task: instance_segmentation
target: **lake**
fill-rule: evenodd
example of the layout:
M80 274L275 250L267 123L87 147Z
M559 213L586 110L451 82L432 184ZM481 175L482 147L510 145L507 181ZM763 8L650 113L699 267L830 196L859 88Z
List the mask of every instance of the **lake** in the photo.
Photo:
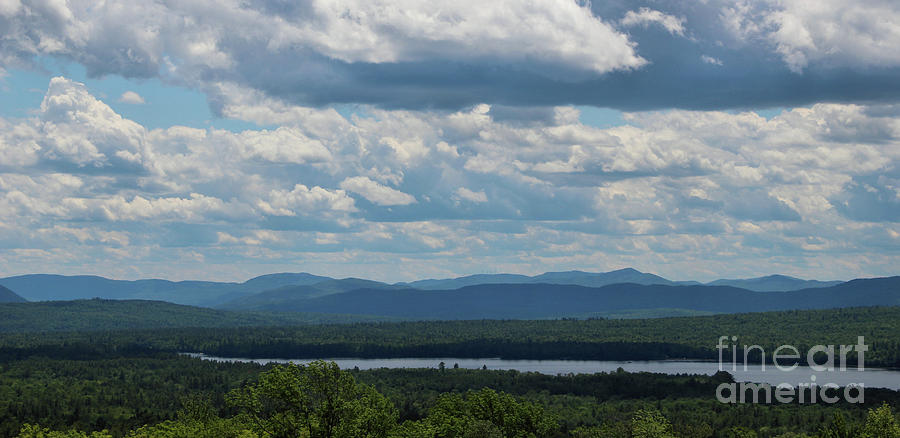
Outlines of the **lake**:
M460 368L480 369L484 366L491 370L517 370L523 372L536 372L548 375L608 372L614 372L619 368L629 372L647 372L671 374L695 374L712 375L719 370L718 362L696 361L592 361L568 360L509 360L494 358L473 359L457 358L402 358L380 359L335 358L324 360L335 361L341 369L414 368L437 368L442 361L448 369L458 364ZM743 364L738 364L737 369L732 371L731 363L725 363L722 368L733 375L736 381L767 383L774 385L785 383L794 386L812 381L811 376L815 376L815 383L821 385L832 383L842 386L861 383L867 388L884 388L900 390L900 370L874 368L827 371L819 372L805 366L799 366L791 371L780 371L772 365L749 364L745 370ZM308 363L313 359L256 359L216 357L193 353L187 355L205 360L228 362L253 362L261 364L276 363Z

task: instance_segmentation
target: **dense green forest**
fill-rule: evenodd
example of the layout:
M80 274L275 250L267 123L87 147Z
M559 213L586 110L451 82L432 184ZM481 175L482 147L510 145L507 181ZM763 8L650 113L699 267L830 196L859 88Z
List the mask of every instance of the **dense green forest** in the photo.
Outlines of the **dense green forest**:
M452 363L440 369L335 370L326 362L301 369L243 363L217 363L176 354L187 350L227 356L310 358L333 357L475 357L612 359L715 358L718 335L739 335L738 343L759 344L766 348L787 343L802 349L815 344L851 344L864 335L871 349L865 358L868 365L897 365L900 348L900 307L872 307L813 311L797 311L638 320L586 320L399 322L303 325L276 327L195 327L119 330L116 322L87 331L37 331L0 333L0 437L131 436L244 436L541 437L798 437L898 436L869 434L873 428L895 434L900 392L867 388L864 404L722 404L714 398L717 385L731 380L731 375L699 376L620 372L556 376L508 371L455 369ZM144 319L166 321L152 305L141 309ZM76 316L66 323L78 327L86 324Z
M49 301L26 303L0 303L0 332L65 331L200 327L216 328L225 327L291 325L337 323L384 320L385 318L368 316L295 312L286 313L266 312L234 312L182 305L159 301L89 299L91 300Z
M286 358L357 357L370 358L399 357L437 357L533 359L645 360L678 358L717 359L716 345L719 336L738 336L737 345L762 345L770 354L778 345L791 344L803 351L816 344L855 344L858 336L864 336L870 349L865 358L867 366L900 367L900 306L808 311L792 311L654 319L612 320L584 320L395 322L313 325L282 327L187 328L124 331L116 330L82 332L0 333L0 357L25 357L40 353L57 357L101 357L139 352L198 352L225 357ZM753 349L749 360L760 360L759 350Z
M305 368L217 363L168 354L154 356L80 361L39 358L2 362L0 369L0 436L16 436L20 431L51 430L107 431L111 436L305 436L304 416L322 417L323 412L283 413L288 409L325 410L323 399L330 398L338 422L347 420L351 425L335 426L333 434L311 433L307 436L449 436L536 436L623 437L634 436L635 419L655 412L670 429L670 435L644 435L689 437L776 436L793 433L823 436L836 418L842 418L847 428L861 432L870 410L884 405L900 407L900 392L867 389L865 405L721 404L712 397L717 384L731 379L727 372L714 376L672 376L659 374L618 372L606 374L550 376L512 371L441 369L338 371L330 364L318 363ZM280 434L273 429L287 423L293 432ZM360 427L376 427L363 434Z
M836 284L775 277L737 281L722 280L709 285L690 282L673 282L648 274L618 271L604 274L574 273L550 273L535 277L499 277L526 282L467 284L471 281L490 281L498 279L490 276L456 280L419 283L429 287L465 285L456 289L424 290L413 288L406 284L390 284L354 278L331 279L303 274L279 274L256 278L244 283L174 282L159 280L120 281L88 276L69 277L46 275L31 275L0 280L25 298L34 301L64 297L94 297L137 300L150 299L245 312L279 312L272 321L290 319L282 313L297 312L307 314L300 320L327 321L329 317L308 314L334 314L332 321L373 320L373 317L351 317L347 315L371 315L381 319L408 320L541 319L634 316L670 316L808 309L842 308L860 306L900 306L900 277L858 279ZM765 290L789 289L779 293L757 291L733 286L735 284L746 285ZM227 319L241 319L233 315Z

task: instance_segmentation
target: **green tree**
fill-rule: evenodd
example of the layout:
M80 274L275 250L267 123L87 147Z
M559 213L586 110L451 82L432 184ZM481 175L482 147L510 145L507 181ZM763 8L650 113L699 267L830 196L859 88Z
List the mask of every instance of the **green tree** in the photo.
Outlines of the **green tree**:
M628 423L607 423L600 426L588 427L581 427L577 428L570 433L573 438L631 438L631 432Z
M182 409L177 412L177 420L166 421L153 425L147 425L132 431L127 436L131 438L256 438L260 436L249 429L248 425L241 423L239 419L225 419L219 418L209 399L196 393L181 398Z
M26 424L22 426L17 438L112 438L112 436L105 431L88 433L74 430L64 431L53 431L47 428L43 428L38 425Z
M885 403L877 409L869 409L863 430L863 436L866 438L900 438L900 425L894 415L890 406Z
M230 405L240 408L256 430L261 434L277 438L291 438L307 435L311 438L346 438L385 437L396 425L396 409L387 399L369 386L357 383L351 374L343 371L333 362L316 361L304 366L289 365L276 367L261 374L258 382L229 393L227 400Z
M144 426L129 433L127 438L259 438L258 434L248 429L245 425L233 420L217 418L208 422L202 422L195 420L179 420L167 421L153 425Z
M758 434L754 431L743 427L733 427L725 431L724 436L728 438L756 438Z
M636 412L632 420L632 436L635 438L674 438L675 436L673 428L670 422L658 410L643 409Z
M464 395L457 393L447 393L440 395L424 420L417 422L408 422L399 429L398 436L409 437L452 437L491 438L495 437L518 438L545 437L559 428L557 422L538 405L527 401L518 401L511 395L485 388L479 391L470 391Z
M822 438L850 438L857 435L852 428L847 422L844 416L839 412L835 412L833 415L832 422L827 427L823 427L819 432L819 436Z

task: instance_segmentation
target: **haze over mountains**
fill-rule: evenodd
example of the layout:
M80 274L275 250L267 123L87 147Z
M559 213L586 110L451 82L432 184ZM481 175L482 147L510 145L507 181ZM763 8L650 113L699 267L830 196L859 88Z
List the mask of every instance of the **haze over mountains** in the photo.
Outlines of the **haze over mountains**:
M792 277L781 275L772 275L768 276L748 279L722 279L713 281L706 284L717 286L732 286L760 292L767 292L788 291L809 288L819 288L833 286L843 283L840 281L831 281L803 280Z
M0 286L0 303L10 303L25 302L26 300L6 287Z
M65 300L96 298L161 300L181 304L205 306L216 306L251 295L290 286L309 286L318 284L318 288L342 292L350 290L351 286L372 288L405 287L423 290L448 290L483 284L563 284L596 287L622 283L672 285L699 285L703 283L692 281L672 281L662 277L630 268L626 268L609 272L597 273L578 271L550 272L534 276L511 274L481 274L455 278L422 280L406 283L391 284L361 279L342 279L340 283L330 283L337 279L305 273L278 273L259 276L241 283L205 281L172 281L159 279L127 280L115 280L97 276L69 276L50 274L33 274L9 277L0 279L0 285L5 286L30 301ZM780 275L773 275L754 279L717 280L708 285L733 286L756 291L786 291L814 287L828 287L842 282L806 280Z
M179 304L202 306L212 306L236 298L288 285L301 285L312 284L332 279L305 273L282 273L259 276L242 283L199 281L182 281L176 282L158 279L150 279L131 281L109 279L97 276L68 276L48 274L31 274L0 279L0 284L15 291L29 301L69 300L97 298L112 299L137 299L166 301Z
M411 287L426 290L446 290L482 284L534 284L538 283L551 284L564 284L597 287L620 283L676 285L674 284L701 284L697 282L680 282L672 281L653 274L641 272L632 268L627 268L603 273L593 273L580 271L550 272L534 276L530 276L511 274L480 274L456 278L439 280L431 279L411 282L406 284Z
M638 316L658 316L880 305L900 305L900 277L854 280L847 282L807 280L779 275L747 279L717 280L712 282L672 281L656 275L628 268L604 273L594 273L578 271L552 272L534 276L507 274L487 274L448 279L433 279L393 284L355 278L337 279L303 273L285 273L260 276L241 283L152 280L122 281L93 276L27 275L0 279L0 284L16 291L18 295L0 290L0 299L38 301L98 298L118 300L153 300L234 311L277 312L299 312L314 314L362 315L395 319L424 319L541 318L609 316L632 313Z
M714 313L734 313L778 310L831 308L882 305L900 305L900 277L857 280L826 288L813 288L781 293L764 293L728 286L682 285L642 285L631 283L613 284L597 288L574 285L552 284L487 284L468 286L454 290L426 291L414 289L358 289L338 294L284 301L277 306L256 308L256 310L274 310L278 308L310 312L355 314L360 313L411 319L530 319L572 317L605 316L611 312L640 309L678 309Z

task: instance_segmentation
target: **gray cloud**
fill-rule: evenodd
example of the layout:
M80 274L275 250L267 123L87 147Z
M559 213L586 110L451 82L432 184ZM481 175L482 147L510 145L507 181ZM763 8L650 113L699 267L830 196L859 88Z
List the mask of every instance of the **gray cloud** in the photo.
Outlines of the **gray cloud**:
M573 1L497 2L410 3L406 15L377 1L303 2L291 6L275 0L215 3L202 0L168 3L117 4L80 1L57 3L15 0L0 15L0 68L32 63L35 56L61 57L83 64L92 76L158 77L207 92L212 106L223 115L222 84L235 84L292 104L319 106L337 103L365 103L387 108L439 108L455 110L482 102L510 106L595 105L632 111L665 108L710 109L808 105L817 102L895 102L900 96L900 57L896 53L900 6L888 0L860 4L829 0L813 10L796 1L721 1L658 4L652 10L633 2L592 2L590 10Z
M801 217L799 213L782 201L772 197L766 193L761 191L746 190L736 192L729 199L725 201L725 212L738 219L757 221L800 221Z
M900 178L895 177L898 171L894 170L894 179L887 175L860 177L855 178L846 186L845 190L830 199L832 203L839 212L852 220L876 222L900 222Z

